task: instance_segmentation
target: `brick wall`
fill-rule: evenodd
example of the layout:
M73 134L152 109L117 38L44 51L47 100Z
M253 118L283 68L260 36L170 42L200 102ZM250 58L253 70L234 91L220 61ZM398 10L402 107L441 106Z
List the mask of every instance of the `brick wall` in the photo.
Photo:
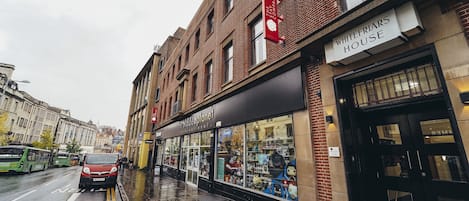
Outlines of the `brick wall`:
M465 35L467 40L469 41L469 2L461 2L456 5L456 12L458 15L460 19L462 27L464 30Z
M306 64L306 75L308 84L307 88L308 94L308 106L310 115L311 125L311 130L313 149L313 155L316 166L317 195L318 201L328 201L332 200L332 190L328 154L326 136L324 117L323 106L320 97L316 95L320 88L320 81L319 64Z

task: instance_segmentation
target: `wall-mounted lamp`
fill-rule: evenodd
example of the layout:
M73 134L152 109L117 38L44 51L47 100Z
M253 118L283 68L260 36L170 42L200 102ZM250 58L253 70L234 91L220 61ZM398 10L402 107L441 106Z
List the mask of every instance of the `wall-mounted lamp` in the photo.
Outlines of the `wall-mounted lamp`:
M333 116L331 115L327 115L325 118L326 122L330 124L334 123L333 122Z
M461 102L464 104L469 104L469 91L467 92L460 93Z

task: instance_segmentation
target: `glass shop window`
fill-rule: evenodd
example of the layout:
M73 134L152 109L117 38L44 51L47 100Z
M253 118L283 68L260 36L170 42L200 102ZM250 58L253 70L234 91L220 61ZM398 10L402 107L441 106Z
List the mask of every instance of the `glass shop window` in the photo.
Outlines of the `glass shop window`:
M217 168L216 180L222 181L241 186L245 185L244 184L244 132L245 134L244 125L222 128L219 131L217 145L218 149L217 158L217 163L216 170Z
M174 137L176 138L172 138L166 139L165 144L165 150L164 165L171 166L169 167L177 168L179 151L180 139L180 137Z
M292 115L286 115L278 117L254 122L246 124L246 146L247 150L246 159L246 187L254 190L259 191L286 199L291 200L297 199L297 182L296 169L295 150L292 125Z
M210 151L212 150L210 149L211 141L212 137L213 139L213 135L212 131L201 132L200 151L200 157L199 174L200 176L208 178L210 173Z

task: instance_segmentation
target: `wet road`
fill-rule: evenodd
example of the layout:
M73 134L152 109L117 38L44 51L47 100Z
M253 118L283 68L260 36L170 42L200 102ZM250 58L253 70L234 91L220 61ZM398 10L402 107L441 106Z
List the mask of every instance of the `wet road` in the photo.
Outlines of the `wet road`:
M61 168L55 168L29 174L19 175L0 175L0 201L27 201L31 200L38 201L100 201L104 200L115 201L120 201L117 189L113 188L103 189L92 189L90 190L78 189L78 185L81 168L80 166L73 166L75 167Z

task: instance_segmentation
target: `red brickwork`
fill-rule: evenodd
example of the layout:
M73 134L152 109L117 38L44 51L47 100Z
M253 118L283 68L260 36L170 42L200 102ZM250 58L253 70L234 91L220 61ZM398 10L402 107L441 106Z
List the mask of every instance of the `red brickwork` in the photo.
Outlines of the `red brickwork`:
M467 40L469 40L469 2L461 2L456 5L456 12L458 15L460 19L462 27L463 27L465 35Z
M268 42L267 46L268 52L268 56L267 63L273 62L298 48L296 42L309 34L322 27L340 14L340 9L336 0L298 0L300 1L283 0L280 4L278 13L284 17L284 21L279 24L279 28L280 36L286 36L285 44L281 45Z
M325 126L323 108L322 102L320 97L316 95L318 90L320 90L320 81L319 68L318 64L306 64L306 73L308 85L307 87L308 93L308 100L311 125L311 129L313 149L314 159L316 165L317 189L318 196L317 194L318 201L328 201L332 200L332 190L328 157L327 143L326 138Z

